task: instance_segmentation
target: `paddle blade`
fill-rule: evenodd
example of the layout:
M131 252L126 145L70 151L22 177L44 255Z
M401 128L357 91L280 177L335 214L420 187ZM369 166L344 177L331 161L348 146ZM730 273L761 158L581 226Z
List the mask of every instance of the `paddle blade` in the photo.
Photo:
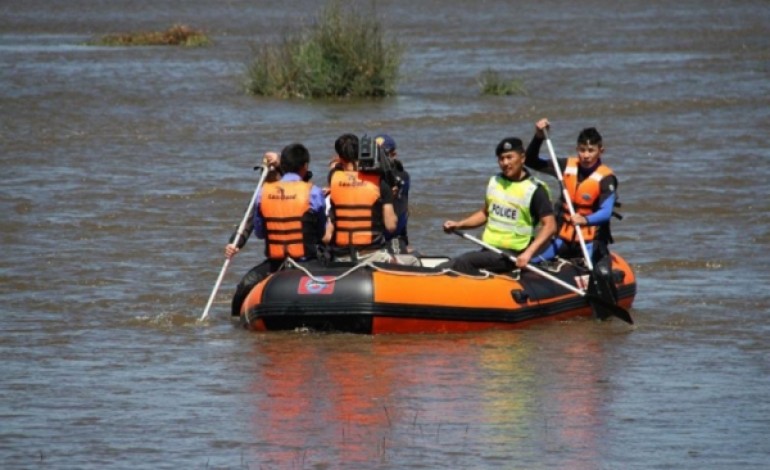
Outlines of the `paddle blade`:
M627 310L617 304L616 290L607 277L596 268L589 278L589 283L586 297L591 305L597 317L602 320L614 316L629 324L633 324L633 320Z
M598 318L603 320L611 316L614 316L629 324L634 324L633 320L629 312L618 304L608 302L600 297L589 294L586 294L586 298L596 314Z

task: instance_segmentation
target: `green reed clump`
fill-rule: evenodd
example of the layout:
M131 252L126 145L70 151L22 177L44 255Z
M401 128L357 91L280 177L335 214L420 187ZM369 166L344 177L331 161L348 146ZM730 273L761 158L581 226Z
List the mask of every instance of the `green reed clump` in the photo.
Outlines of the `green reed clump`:
M210 41L207 35L200 31L191 28L185 25L176 24L165 31L137 32L130 33L108 34L93 42L94 45L109 46L142 46L175 45L189 47L196 47L209 45Z
M527 96L528 94L521 81L517 79L504 79L498 72L489 68L481 73L477 81L481 89L482 94L496 96L505 96L516 95Z
M361 12L346 2L333 0L322 9L314 25L294 35L285 35L281 44L263 45L254 51L256 56L247 68L246 89L250 94L283 98L368 97L380 97L394 95L403 48L395 41L387 41L382 26L373 11Z

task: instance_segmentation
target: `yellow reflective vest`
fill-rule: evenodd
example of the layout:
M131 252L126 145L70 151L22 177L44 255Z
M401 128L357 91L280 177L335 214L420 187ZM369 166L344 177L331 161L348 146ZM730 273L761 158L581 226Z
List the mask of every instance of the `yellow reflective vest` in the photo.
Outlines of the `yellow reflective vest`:
M523 250L529 245L535 234L535 226L530 209L530 204L533 196L539 185L543 185L547 191L547 186L535 178L530 176L520 181L512 181L505 178L501 175L496 175L489 179L485 198L488 216L486 226L482 236L483 241L498 248L519 251Z

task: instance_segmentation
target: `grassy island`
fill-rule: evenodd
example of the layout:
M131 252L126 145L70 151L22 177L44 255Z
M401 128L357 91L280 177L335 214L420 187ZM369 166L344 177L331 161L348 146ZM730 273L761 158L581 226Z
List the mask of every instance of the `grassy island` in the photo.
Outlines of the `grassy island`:
M516 95L527 96L528 94L521 81L517 79L507 79L502 77L498 72L489 68L481 73L477 81L483 95L498 96L505 96Z
M332 0L321 11L312 25L297 33L284 36L280 44L264 44L255 48L255 57L247 68L246 77L246 90L251 94L270 97L311 99L318 98L378 97L394 95L402 53L402 47L395 41L386 41L383 27L372 8L364 13L347 2Z
M187 26L177 24L164 31L137 32L113 34L105 35L91 43L92 45L109 46L175 46L196 47L208 45L210 41L207 35L200 31Z

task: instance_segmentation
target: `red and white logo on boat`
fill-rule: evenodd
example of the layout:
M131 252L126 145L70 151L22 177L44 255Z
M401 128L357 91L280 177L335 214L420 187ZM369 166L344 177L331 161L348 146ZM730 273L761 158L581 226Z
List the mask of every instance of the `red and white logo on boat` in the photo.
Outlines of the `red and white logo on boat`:
M333 281L334 277L330 276L322 276L319 278L327 282L319 282L307 276L303 276L299 281L298 290L298 294L303 295L328 295L333 293L335 282Z
M577 276L573 279L575 279L575 284L576 284L578 288L585 290L588 288L589 280L589 275L584 275L582 276Z

